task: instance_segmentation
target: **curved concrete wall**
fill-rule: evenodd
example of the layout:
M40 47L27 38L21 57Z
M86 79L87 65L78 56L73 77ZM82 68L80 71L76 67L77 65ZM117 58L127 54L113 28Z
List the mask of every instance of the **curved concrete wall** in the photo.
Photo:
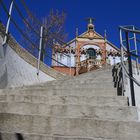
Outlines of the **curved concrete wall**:
M38 84L39 83L54 80L56 79L48 75L41 71L40 72L38 77L37 74L37 69L30 64L28 63L17 54L9 45L6 47L6 51L5 56L2 47L2 37L0 37L0 45L1 47L0 52L1 56L0 61L0 88L14 87L18 87L26 85Z

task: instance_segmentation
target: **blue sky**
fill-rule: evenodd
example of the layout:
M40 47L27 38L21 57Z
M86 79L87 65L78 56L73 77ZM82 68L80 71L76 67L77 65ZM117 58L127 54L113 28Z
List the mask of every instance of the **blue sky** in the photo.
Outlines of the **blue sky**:
M107 30L107 34L108 40L109 40L117 46L119 46L119 34L118 29L119 25L135 25L140 27L140 22L139 9L140 1L138 0L25 0L26 3L30 10L40 19L46 16L52 8L54 9L58 9L59 11L63 10L67 13L67 17L65 27L65 29L68 34L68 40L73 39L75 36L75 32L76 28L79 28L79 33L86 31L87 23L86 18L88 17L92 17L96 19L95 24L95 30L101 34L102 34L103 36L105 28ZM19 6L22 12L24 13L24 11L20 2L20 0L15 0ZM20 23L19 19L17 17L17 13L13 14L14 18ZM0 18L2 18L6 20L5 16L0 11ZM5 4L9 5L10 0L3 0ZM11 27L13 32L15 31L13 27Z
M72 39L75 35L75 30L78 26L80 34L86 30L87 24L85 18L90 17L92 17L96 19L95 24L95 30L101 34L102 34L103 36L105 28L107 31L107 35L109 40L116 45L119 46L119 36L118 29L119 25L135 25L140 27L140 20L139 9L140 1L138 0L26 0L26 2L28 6L34 14L38 17L43 17L47 15L51 8L61 10L59 11L63 10L67 13L66 26L65 24L66 31L69 35L68 40Z

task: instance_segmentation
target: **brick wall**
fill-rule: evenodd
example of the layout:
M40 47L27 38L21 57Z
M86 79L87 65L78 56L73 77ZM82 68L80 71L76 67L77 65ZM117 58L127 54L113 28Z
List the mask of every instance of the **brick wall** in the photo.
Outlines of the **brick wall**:
M70 72L70 68L58 66L53 66L52 68L58 71L68 75L74 76L75 74L75 68L73 66L71 69L71 75Z

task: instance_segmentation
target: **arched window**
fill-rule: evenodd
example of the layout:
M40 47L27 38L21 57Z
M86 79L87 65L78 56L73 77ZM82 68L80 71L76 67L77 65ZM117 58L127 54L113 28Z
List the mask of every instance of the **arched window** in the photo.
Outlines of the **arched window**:
M96 57L96 53L95 49L91 48L88 48L90 49L87 49L87 55L89 59L95 59Z

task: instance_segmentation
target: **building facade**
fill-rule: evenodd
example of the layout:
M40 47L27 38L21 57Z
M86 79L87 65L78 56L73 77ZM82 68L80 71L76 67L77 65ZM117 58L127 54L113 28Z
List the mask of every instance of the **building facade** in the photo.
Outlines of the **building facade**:
M91 18L90 17L89 22L87 27L87 31L80 35L78 35L78 31L76 32L76 36L73 40L69 41L66 45L62 46L58 45L60 44L55 44L53 51L53 58L58 61L52 61L52 67L57 70L71 75L78 75L85 72L100 68L104 65L109 64L107 65L112 65L117 63L120 62L120 52L118 48L106 39L106 32L104 36L104 37L97 33L94 28L93 19Z

